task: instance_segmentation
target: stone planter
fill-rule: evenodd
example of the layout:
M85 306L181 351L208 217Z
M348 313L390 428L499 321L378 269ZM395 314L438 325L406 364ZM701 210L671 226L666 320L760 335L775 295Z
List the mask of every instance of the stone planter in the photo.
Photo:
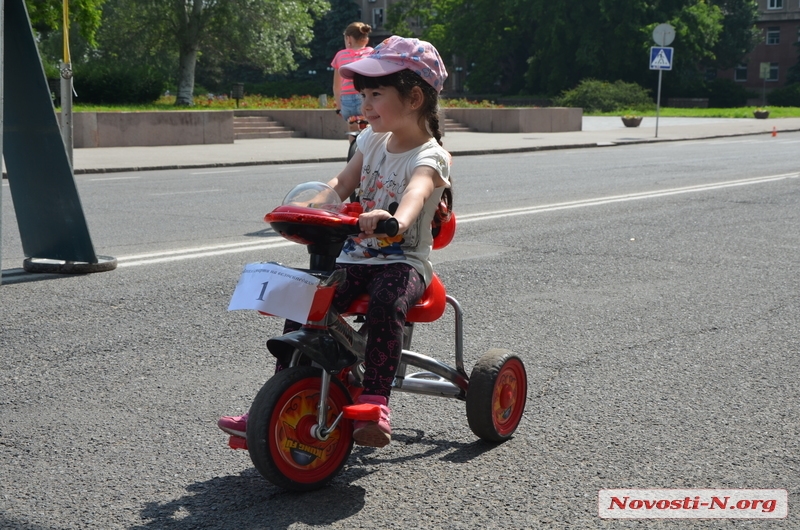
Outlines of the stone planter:
M463 124L478 132L487 133L550 133L574 131L580 131L582 127L582 118L583 112L581 108L572 108L551 107L547 108L444 108L445 116Z
M621 118L623 123L626 127L638 127L641 123L643 117L638 116L636 117L623 117Z
M761 111L757 110L753 112L755 118L758 119L767 119L769 116L770 112L767 110Z
M90 148L144 146L209 144L230 144L234 142L232 109L218 111L191 111L77 112L73 114L73 144L75 148ZM55 117L60 121L62 116L58 112Z

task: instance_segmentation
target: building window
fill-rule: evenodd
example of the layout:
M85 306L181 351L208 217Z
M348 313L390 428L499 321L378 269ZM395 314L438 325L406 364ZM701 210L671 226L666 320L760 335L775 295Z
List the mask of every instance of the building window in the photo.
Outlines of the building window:
M783 0L768 0L768 4L767 7L770 11L771 10L783 9Z
M734 74L734 80L738 82L743 82L747 81L747 64L740 64L735 67Z
M372 26L376 28L380 28L383 24L383 8L373 8L373 22Z
M709 67L705 69L705 81L712 81L717 78L717 70L718 69Z
M766 45L778 45L780 42L780 27L768 27L766 33Z
M769 78L768 76L767 81L778 81L779 79L779 63L775 62L771 62L770 65Z

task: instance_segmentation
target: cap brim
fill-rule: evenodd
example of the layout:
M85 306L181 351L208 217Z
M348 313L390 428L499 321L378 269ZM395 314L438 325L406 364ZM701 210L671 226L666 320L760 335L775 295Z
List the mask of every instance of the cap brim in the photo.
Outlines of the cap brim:
M394 73L404 69L406 67L401 64L396 64L388 61L376 59L368 57L365 57L340 67L339 72L342 78L351 79L357 73L369 77L378 77Z

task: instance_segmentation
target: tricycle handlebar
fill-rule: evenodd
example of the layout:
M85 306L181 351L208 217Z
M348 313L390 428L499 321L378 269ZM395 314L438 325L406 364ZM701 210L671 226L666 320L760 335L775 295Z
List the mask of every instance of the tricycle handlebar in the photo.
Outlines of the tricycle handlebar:
M399 230L399 225L397 220L393 217L388 219L384 220L378 222L376 228L376 233L383 233L391 237L396 236Z

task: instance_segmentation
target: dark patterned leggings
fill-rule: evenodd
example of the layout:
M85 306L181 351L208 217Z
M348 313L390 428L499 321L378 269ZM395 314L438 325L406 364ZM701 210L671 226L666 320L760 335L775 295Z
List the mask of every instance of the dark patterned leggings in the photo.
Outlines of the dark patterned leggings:
M333 299L333 306L340 311L345 311L358 296L367 293L371 296L366 316L366 321L369 331L366 344L364 394L384 396L388 399L403 347L403 331L408 310L420 299L425 290L425 284L420 274L412 266L402 263L392 263L385 265L337 265L337 268L344 268L347 273L346 279L339 285ZM284 334L300 328L300 324L287 320L284 327ZM276 371L282 368L279 362Z

